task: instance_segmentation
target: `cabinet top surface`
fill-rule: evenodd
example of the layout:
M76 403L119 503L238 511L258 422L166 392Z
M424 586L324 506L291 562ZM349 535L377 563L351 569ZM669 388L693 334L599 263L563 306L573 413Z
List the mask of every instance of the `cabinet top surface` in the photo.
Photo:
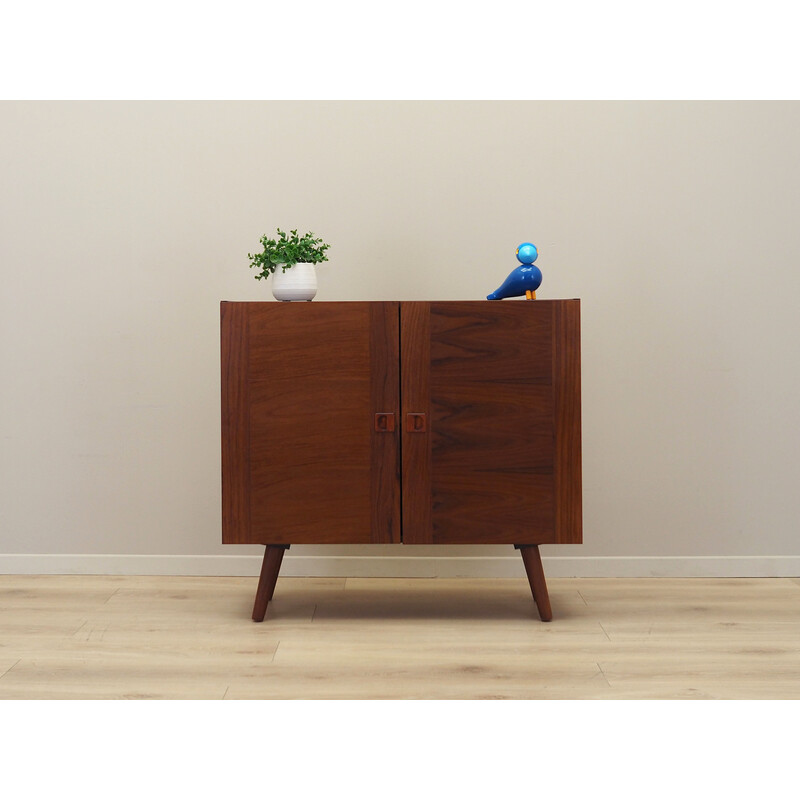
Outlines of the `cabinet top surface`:
M494 306L507 305L518 302L534 306L542 304L569 302L579 302L581 298L566 298L538 299L530 302L521 297L519 300L494 301L482 300L382 300L350 301L300 301L282 302L273 300L239 301L221 300L221 304L231 303L261 305L292 306L345 305L387 303L397 303L410 304L414 303L437 304L459 304L490 305Z

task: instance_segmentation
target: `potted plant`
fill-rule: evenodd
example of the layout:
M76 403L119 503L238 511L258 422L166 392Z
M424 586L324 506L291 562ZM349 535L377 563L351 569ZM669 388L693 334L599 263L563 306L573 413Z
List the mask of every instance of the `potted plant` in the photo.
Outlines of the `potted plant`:
M259 280L273 275L272 291L276 299L284 301L297 300L312 300L317 290L315 264L328 260L325 252L331 246L310 232L299 237L297 230L292 230L288 235L278 227L278 239L261 236L262 252L248 255L251 267L260 270L254 277Z

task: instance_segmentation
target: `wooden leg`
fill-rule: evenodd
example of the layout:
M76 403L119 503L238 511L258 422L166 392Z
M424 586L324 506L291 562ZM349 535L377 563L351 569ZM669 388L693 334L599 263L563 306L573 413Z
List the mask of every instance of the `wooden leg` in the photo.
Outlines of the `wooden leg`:
M515 545L515 548L520 550L532 592L541 620L546 622L552 620L552 613L540 554L538 545Z
M257 622L262 622L266 612L268 602L272 599L278 575L285 550L289 548L289 545L267 545L264 557L253 610L252 619Z

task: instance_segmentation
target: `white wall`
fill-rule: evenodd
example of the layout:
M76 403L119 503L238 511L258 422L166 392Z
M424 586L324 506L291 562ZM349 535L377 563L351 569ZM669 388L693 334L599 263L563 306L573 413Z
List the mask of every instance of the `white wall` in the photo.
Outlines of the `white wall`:
M800 502L800 320L800 104L765 102L109 102L0 103L0 555L0 571L162 571L253 572L261 549L220 545L218 301L272 299L267 283L254 281L246 255L274 227L311 229L331 243L330 262L319 269L319 300L482 299L515 266L514 247L525 239L538 244L544 279L540 296L582 298L583 362L584 546L543 548L554 574L798 574ZM291 548L285 573L319 572L417 574L511 574L518 564L511 548ZM377 554L399 560L349 559ZM141 558L98 559L97 553Z

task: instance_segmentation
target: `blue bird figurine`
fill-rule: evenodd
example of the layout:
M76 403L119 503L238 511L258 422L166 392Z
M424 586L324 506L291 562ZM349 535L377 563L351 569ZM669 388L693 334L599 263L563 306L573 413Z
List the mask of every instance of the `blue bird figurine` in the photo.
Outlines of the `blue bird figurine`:
M536 246L528 242L524 242L517 247L516 256L521 265L514 269L499 288L487 296L487 300L498 300L510 297L525 295L527 299L536 299L535 291L542 283L542 274L540 270L534 263L539 254Z

